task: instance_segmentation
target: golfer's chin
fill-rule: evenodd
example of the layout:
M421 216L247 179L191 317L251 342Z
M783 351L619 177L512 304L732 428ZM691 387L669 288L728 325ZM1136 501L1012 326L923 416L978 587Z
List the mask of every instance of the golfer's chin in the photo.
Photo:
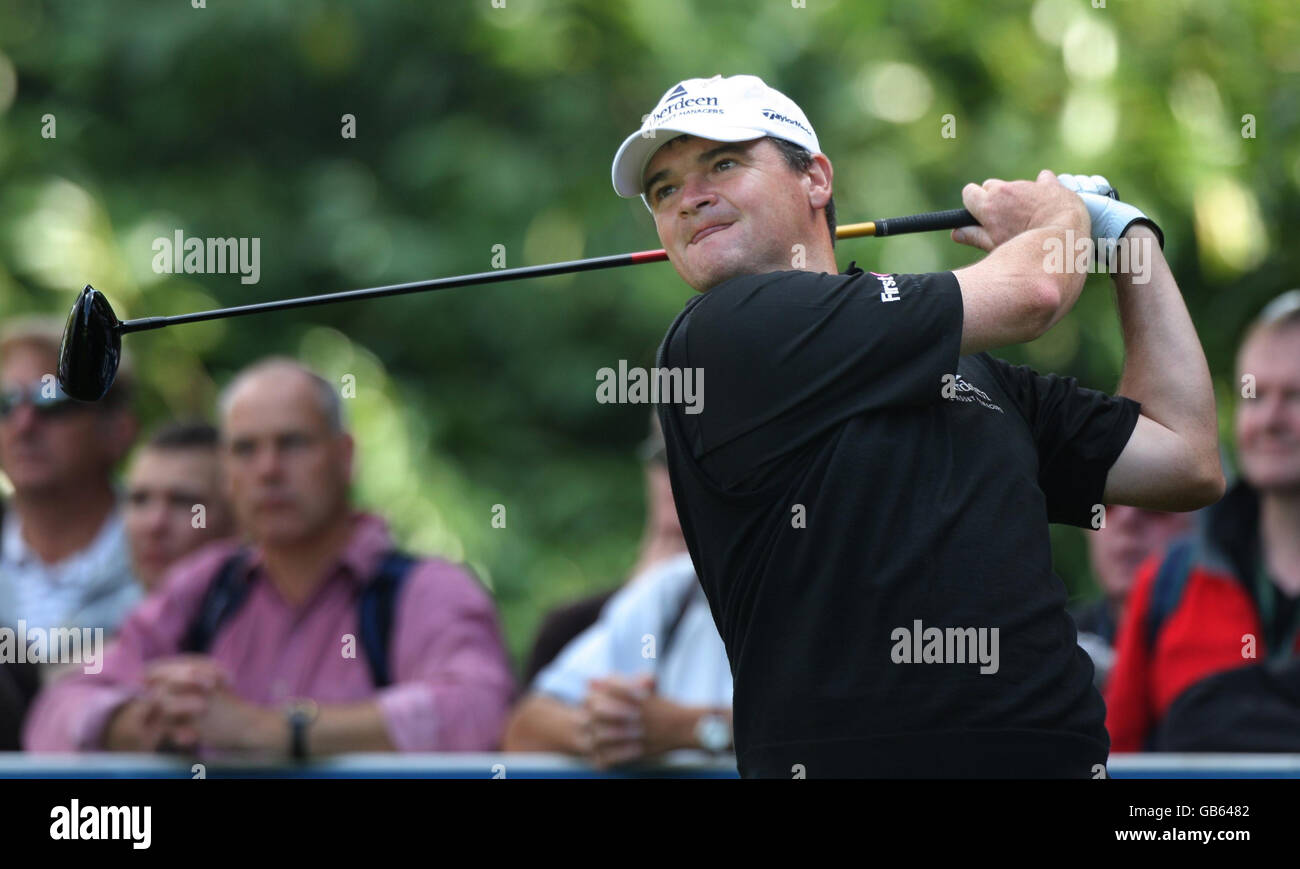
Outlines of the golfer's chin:
M697 247L693 245L687 248L684 255L682 265L678 270L683 279L698 292L705 292L731 278L746 274L753 273L752 260L743 250L736 246Z

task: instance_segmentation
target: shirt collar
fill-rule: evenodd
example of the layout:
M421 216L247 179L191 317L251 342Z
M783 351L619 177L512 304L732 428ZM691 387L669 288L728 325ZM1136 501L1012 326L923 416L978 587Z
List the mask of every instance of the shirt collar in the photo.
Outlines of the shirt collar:
M82 567L116 560L126 545L123 520L117 505L112 509L96 534L88 545L59 562L47 566L27 545L21 535L21 518L11 506L5 513L3 530L0 534L0 563L8 563L17 568L37 568L58 569L63 576L86 578L91 585L97 571L76 569Z
M6 563L18 566L23 565L25 560L28 556L28 552L21 539L18 517L10 507L6 512L3 531L0 535L0 563Z
M325 573L325 580L339 574L358 586L363 586L374 579L383 556L393 548L393 541L386 522L379 515L358 511L351 515L352 530L348 542L335 561ZM245 562L244 575L249 578L264 565L264 553L260 547L254 547Z

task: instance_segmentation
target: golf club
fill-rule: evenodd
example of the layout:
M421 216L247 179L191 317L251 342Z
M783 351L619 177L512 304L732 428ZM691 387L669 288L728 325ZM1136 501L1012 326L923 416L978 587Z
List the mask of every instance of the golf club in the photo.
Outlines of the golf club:
M659 249L517 268L251 304L178 315L119 321L105 296L88 284L81 292L68 315L60 351L58 381L66 394L81 401L96 401L103 397L112 385L120 362L121 335L174 325L367 298L374 298L535 277L541 277L668 260L666 250ZM841 226L837 228L836 239L889 235L957 228L978 223L966 209L953 209Z

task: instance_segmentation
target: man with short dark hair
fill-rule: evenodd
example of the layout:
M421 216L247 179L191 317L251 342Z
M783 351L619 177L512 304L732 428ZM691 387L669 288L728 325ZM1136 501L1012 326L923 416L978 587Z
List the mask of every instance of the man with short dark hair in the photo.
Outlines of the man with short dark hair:
M697 292L669 329L656 362L659 369L707 371L709 388L698 407L659 403L673 488L687 545L726 647L734 676L734 733L740 773L747 777L1088 777L1103 774L1108 750L1103 704L1065 608L1065 586L1051 571L1049 521L1088 527L1095 506L1114 502L1182 512L1211 503L1223 493L1212 385L1196 333L1158 246L1158 230L1140 211L1109 196L1105 178L1041 174L1033 181L969 183L961 196L979 225L954 231L953 238L990 254L966 269L922 275L879 275L837 268L825 215L832 196L832 167L802 109L755 76L684 80L668 91L616 154L611 177L619 195L644 198L673 268ZM1135 288L1133 274L1115 275L1128 363L1116 397L996 359L984 351L1038 338L1068 313L1083 288L1084 273L1051 265L1047 249L1074 251L1082 238L1142 245L1151 252L1149 282ZM772 136L809 151L806 169L792 170Z
M161 583L166 570L181 558L205 544L230 535L234 531L233 516L221 490L217 428L205 422L173 422L157 430L134 456L127 477L125 505L125 521L135 575L146 591L152 591Z

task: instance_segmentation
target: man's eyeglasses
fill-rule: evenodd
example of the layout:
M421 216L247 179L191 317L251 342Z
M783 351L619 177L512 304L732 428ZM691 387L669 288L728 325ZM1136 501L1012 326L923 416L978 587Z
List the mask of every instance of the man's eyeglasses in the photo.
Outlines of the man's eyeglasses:
M30 403L39 415L45 417L55 417L62 416L86 405L69 397L56 382L52 388L43 383L36 383L29 386L0 389L0 420L5 420L24 403Z

